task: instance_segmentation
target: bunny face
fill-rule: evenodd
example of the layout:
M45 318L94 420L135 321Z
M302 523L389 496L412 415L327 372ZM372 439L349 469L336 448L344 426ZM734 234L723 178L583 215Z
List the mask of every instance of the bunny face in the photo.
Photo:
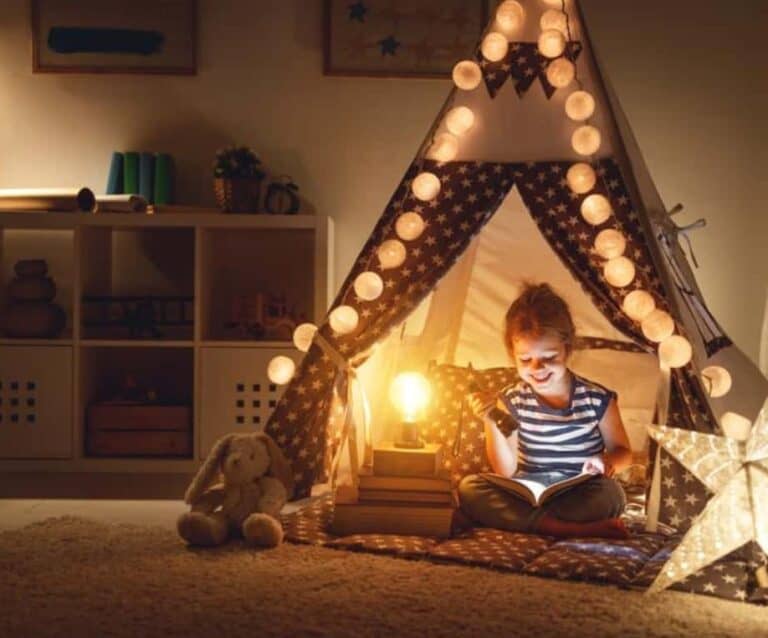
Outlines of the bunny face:
M270 454L265 443L253 437L233 437L229 444L227 452L222 460L221 471L228 484L239 485L252 482L266 474L270 466L271 460Z

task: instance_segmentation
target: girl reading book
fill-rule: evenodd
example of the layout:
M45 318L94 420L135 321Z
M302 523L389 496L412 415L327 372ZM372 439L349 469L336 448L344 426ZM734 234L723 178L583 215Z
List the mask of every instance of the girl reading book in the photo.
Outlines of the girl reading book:
M620 417L614 392L574 374L566 365L576 334L567 303L546 284L528 285L507 310L504 339L506 347L516 366L521 381L495 394L474 391L469 398L469 406L484 422L487 454L494 472L505 477L521 478L548 485L585 473L592 474L587 480L564 490L537 506L479 474L465 477L459 486L460 507L472 520L485 526L521 532L532 532L561 537L578 536L627 537L627 531L619 517L626 503L622 488L612 477L631 463L628 439Z

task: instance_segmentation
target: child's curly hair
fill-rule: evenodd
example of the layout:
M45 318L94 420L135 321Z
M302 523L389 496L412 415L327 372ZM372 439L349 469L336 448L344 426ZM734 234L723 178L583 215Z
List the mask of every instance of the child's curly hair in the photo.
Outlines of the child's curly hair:
M513 340L519 335L541 336L548 333L555 334L564 342L567 355L571 352L575 338L575 329L572 317L566 302L546 283L536 284L526 282L520 295L508 308L505 319L504 343L511 357L514 353Z

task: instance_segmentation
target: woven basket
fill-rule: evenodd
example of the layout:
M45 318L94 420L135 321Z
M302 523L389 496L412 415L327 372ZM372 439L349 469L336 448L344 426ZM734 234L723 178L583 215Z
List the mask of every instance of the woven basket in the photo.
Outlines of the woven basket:
M225 212L238 213L259 213L261 178L247 178L214 178L214 192L218 206Z

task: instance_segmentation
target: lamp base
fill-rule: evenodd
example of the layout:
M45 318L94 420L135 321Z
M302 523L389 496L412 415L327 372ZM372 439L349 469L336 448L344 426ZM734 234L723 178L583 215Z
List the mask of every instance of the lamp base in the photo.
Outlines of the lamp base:
M394 447L402 449L422 449L425 445L423 440L420 436L417 422L411 422L405 421L400 423L400 435L394 442Z

